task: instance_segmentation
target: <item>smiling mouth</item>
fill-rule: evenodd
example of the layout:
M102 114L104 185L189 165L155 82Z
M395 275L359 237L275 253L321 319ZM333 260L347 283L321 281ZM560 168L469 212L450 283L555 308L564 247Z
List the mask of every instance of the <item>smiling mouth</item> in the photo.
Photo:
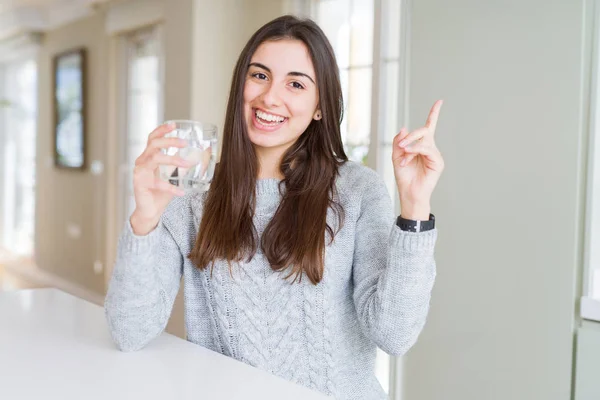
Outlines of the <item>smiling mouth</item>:
M258 109L253 109L254 114L257 121L262 125L269 127L274 127L283 124L289 118L276 115L270 114Z

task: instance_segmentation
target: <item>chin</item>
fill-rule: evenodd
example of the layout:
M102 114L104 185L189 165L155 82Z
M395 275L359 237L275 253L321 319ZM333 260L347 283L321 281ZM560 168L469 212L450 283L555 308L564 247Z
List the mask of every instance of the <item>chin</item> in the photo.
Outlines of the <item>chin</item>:
M266 150L286 149L291 146L293 142L277 140L280 138L272 136L270 137L264 134L253 132L249 132L249 138L255 148L258 148Z
M285 143L275 142L267 140L253 140L251 137L251 141L255 147L263 149L267 149L271 150L281 148L285 148L289 147L290 144Z

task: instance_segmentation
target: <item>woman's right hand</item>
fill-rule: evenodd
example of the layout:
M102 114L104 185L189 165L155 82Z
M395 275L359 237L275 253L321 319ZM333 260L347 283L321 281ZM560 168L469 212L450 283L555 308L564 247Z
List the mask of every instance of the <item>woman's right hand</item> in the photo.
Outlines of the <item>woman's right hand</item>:
M164 137L176 127L171 124L164 124L155 129L149 136L147 146L143 153L136 159L133 177L133 184L136 207L130 218L130 222L134 233L141 236L148 234L157 226L162 214L174 196L184 196L183 190L161 179L160 180L159 165L165 165L183 168L189 168L195 164L176 156L169 156L163 153L161 149L172 147L182 148L187 146L187 141L177 138L166 138Z

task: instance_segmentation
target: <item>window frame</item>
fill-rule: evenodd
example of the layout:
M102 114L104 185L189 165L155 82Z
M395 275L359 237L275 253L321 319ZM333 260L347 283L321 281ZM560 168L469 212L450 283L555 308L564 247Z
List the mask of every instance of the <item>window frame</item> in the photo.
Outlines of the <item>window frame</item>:
M402 126L409 126L409 115L410 37L410 12L411 4L410 0L374 0L374 8L373 57L371 67L372 72L371 99L371 128L367 166L373 169L387 180L393 179L393 176L385 176L385 165L392 162L384 157L386 148L390 146L395 136ZM384 120L386 112L390 112L385 105L389 88L385 83L385 73L384 69L386 62L396 60L396 57L389 58L384 55L384 49L388 49L387 35L389 24L393 22L388 17L390 1L400 1L399 41L397 63L398 61L397 109L393 111L397 113L395 131L387 132ZM391 400L400 400L402 396L403 366L403 357L390 356L389 389L388 395ZM307 14L317 19L318 0L310 0ZM391 195L395 212L399 215L400 211L399 196L396 189Z
M121 111L118 119L119 123L119 131L118 152L119 156L118 161L117 222L117 226L120 232L123 228L122 224L128 219L128 210L126 204L126 198L129 193L127 180L131 172L132 166L128 163L129 137L128 126L130 113L129 112L129 64L131 59L129 54L130 38L135 35L154 30L154 34L158 42L159 72L159 83L158 110L159 120L163 118L164 114L164 75L165 71L164 28L162 24L158 23L126 32L119 36L118 43L120 59L119 72L119 85L118 101L121 106Z
M127 86L128 64L127 48L125 38L127 34L149 27L157 26L159 31L161 59L160 69L162 94L160 98L161 106L164 113L165 51L165 9L160 6L160 2L153 1L151 5L140 2L111 3L108 7L105 33L110 36L109 47L110 70L109 77L109 131L107 135L107 146L110 150L107 155L106 168L109 185L105 196L106 212L108 216L105 243L106 268L104 268L104 279L107 287L112 275L113 265L117 255L117 244L113 239L121 234L126 217L125 212L123 190L125 176L124 153L125 136L127 132Z
M600 160L596 160L600 155L600 5L596 0L591 3L593 9L590 57L589 63L591 71L589 77L590 81L588 126L589 132L589 139L587 151L587 169L585 221L582 291L582 296L580 304L580 315L584 319L600 322L600 287L595 287L594 281L600 281L600 249L592 244L600 242Z

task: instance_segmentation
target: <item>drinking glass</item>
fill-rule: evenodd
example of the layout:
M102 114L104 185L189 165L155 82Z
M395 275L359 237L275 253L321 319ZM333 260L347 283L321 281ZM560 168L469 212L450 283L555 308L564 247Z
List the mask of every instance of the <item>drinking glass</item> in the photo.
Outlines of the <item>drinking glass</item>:
M216 125L188 120L173 120L167 121L164 124L173 123L175 126L174 130L168 133L165 137L174 137L186 140L188 145L182 148L173 147L167 148L162 150L164 154L171 156L176 156L195 163L192 167L186 168L167 165L161 165L159 169L160 173L160 178L186 191L190 191L194 190L203 191L207 190L213 177L216 162L218 138Z

